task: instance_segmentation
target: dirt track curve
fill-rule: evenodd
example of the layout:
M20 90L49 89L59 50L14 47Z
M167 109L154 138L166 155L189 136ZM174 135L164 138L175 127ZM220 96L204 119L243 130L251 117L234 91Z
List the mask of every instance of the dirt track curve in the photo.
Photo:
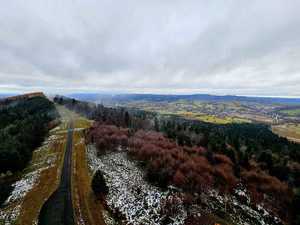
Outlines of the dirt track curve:
M64 160L63 168L61 176L60 184L58 188L50 197L44 204L40 212L38 224L41 225L74 225L74 217L72 201L71 190L72 155L73 135L73 123L70 121L68 130L66 148Z

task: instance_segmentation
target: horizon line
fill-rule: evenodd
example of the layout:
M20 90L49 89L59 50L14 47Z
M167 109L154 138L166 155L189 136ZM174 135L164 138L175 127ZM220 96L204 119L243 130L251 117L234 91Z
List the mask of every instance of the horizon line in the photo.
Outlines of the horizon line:
M49 96L58 95L63 95L67 96L77 94L89 94L110 95L132 95L136 94L141 95L153 95L174 96L184 96L201 95L218 96L223 97L230 96L234 97L263 98L273 98L292 99L300 99L300 96L296 96L278 95L279 96L273 95L246 95L240 94L242 95L236 94L219 94L201 93L197 92L191 93L165 93L145 92L82 92L84 91L74 92L64 93L54 92L40 91ZM11 95L9 96L26 94L35 92L37 91L33 91L25 92L22 91L18 92L0 92L0 95Z

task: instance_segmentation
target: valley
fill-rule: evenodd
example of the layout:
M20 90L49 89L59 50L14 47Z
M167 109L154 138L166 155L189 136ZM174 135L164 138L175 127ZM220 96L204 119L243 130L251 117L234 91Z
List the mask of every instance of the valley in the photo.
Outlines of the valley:
M180 1L112 0L13 0L1 2L0 12L0 225L300 225L300 0L209 1L205 0Z
M212 224L216 223L225 224L242 224L246 222L250 224L285 224L284 219L287 215L285 210L281 207L289 202L289 188L286 183L287 179L294 182L295 194L297 194L298 146L279 137L270 131L269 125L258 124L254 122L248 123L231 123L225 124L209 123L176 115L166 115L151 111L123 107L109 108L103 106L58 96L55 101L64 106L96 121L87 133L87 143L93 144L96 152L89 147L88 159L92 170L99 169L104 175L109 192L105 194L106 203L104 217L108 223L115 224L129 220L133 223L140 223L140 220L146 220L145 224L152 224L149 220L156 218L170 217L165 221L176 221L172 213L175 208L168 212L161 207L151 209L152 203L143 203L148 201L147 193L151 193L152 184L158 192L158 196L164 196L165 191L174 186L171 192L179 194L174 201L184 202L189 201L190 208L184 208L184 224ZM150 189L143 194L143 190L137 191L135 186L150 185ZM165 134L164 138L154 131L160 130ZM150 207L151 213L139 213ZM208 134L208 144L204 139L203 134ZM196 202L186 199L191 194ZM139 217L139 215L149 215L149 218ZM284 145L288 148L288 152L283 150ZM273 205L273 201L278 202L277 206ZM119 193L121 187L125 189Z
M248 224L267 225L283 225L290 224L289 219L296 215L291 206L299 204L295 201L299 188L299 145L280 138L270 130L297 143L299 135L299 127L293 123L272 123L268 125L258 123L254 120L239 119L224 122L203 120L198 118L197 110L204 109L207 116L223 114L227 107L233 107L230 112L243 111L234 103L219 104L213 103L196 103L187 110L188 102L172 103L163 109L169 113L160 111L165 103L151 103L151 108L147 109L129 105L110 108L57 95L53 100L58 115L41 145L32 151L32 157L24 169L14 173L8 172L1 175L1 183L12 186L0 208L0 224L40 225L49 224L106 225L142 224L193 225L204 224L241 225ZM107 187L108 192L98 193L94 190L95 174L101 170L104 180L99 188ZM268 110L276 110L270 106L267 106Z

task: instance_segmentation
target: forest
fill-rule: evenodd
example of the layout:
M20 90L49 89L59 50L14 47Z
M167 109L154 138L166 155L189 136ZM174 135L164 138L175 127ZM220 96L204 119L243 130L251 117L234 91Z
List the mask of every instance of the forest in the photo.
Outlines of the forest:
M57 113L53 103L42 97L37 97L19 101L0 109L0 172L5 172L9 170L13 172L19 170L23 169L31 158L31 153L43 140L48 130L49 123L57 117Z
M25 167L31 159L33 150L41 144L47 134L52 122L58 117L58 114L53 103L44 97L35 97L26 99L17 100L5 105L1 105L0 112L0 174L9 172L13 173L20 171L25 168ZM2 184L0 186L0 202L5 199L5 193L9 192L11 186Z
M31 158L32 152L43 140L49 128L49 123L55 119L58 115L54 106L54 104L47 99L42 97L36 97L32 98L15 101L5 106L1 106L0 111L0 173L8 171L14 172L23 169Z
M96 145L100 154L107 149L114 149L118 146L126 147L133 158L141 162L147 172L147 179L159 186L174 185L188 192L195 192L202 193L212 188L217 188L225 195L229 193L240 183L245 185L254 202L262 202L281 218L286 221L293 221L293 224L299 224L299 216L296 210L300 205L299 192L300 168L299 145L291 142L274 134L267 125L251 123L233 124L220 125L190 120L176 116L164 116L154 113L123 108L108 108L103 106L60 97L56 97L55 101L88 117L97 121L88 133L88 140Z

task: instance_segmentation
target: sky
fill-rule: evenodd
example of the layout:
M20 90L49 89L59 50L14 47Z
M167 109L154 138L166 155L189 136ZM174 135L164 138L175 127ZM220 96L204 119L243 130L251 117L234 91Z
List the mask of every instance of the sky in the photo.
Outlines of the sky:
M0 93L13 92L43 91L49 93L100 92L125 93L154 93L177 94L204 93L223 95L227 94L265 96L300 96L300 0L209 0L117 0L10 0L2 4L0 10Z

